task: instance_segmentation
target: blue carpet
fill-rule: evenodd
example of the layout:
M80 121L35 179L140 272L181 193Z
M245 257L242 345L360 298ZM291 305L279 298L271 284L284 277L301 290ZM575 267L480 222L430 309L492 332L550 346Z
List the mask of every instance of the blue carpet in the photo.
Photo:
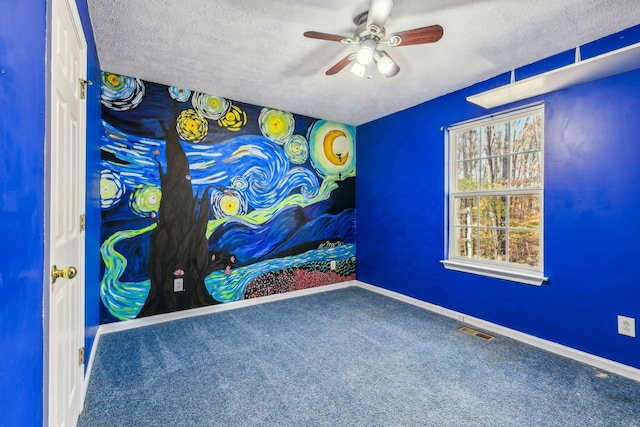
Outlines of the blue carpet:
M602 377L596 368L499 336L489 342L457 331L460 322L360 288L353 287L104 335L99 340L85 404L78 426L94 427L157 426L568 426L640 426L640 383L611 373Z

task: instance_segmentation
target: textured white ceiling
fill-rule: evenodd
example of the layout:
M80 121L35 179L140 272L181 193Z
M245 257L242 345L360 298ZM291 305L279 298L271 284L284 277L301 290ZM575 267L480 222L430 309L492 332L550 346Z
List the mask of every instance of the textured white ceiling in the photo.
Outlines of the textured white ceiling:
M311 30L352 37L354 28L353 17L368 9L368 0L263 0L109 0L88 0L101 69L158 83L180 86L237 101L280 109L303 115L357 125L394 113L494 76L630 27L640 23L640 8L637 0L397 0L386 24L387 33L438 24L444 27L444 37L435 44L385 48L401 68L400 74L386 79L373 68L370 79L358 78L346 69L334 76L326 76L325 71L356 48L352 45L305 38L302 33Z

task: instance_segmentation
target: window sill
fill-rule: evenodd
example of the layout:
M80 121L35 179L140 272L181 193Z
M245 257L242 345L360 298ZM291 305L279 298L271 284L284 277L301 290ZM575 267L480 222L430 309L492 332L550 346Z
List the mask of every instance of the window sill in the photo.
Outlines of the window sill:
M549 280L541 273L513 269L501 268L499 267L466 262L459 260L440 260L442 264L446 269L497 278L532 285L541 286L542 282Z

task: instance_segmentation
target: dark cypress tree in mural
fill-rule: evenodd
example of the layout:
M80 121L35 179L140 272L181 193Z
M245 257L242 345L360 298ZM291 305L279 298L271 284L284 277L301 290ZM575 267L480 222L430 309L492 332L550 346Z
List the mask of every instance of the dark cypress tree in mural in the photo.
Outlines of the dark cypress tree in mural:
M162 171L162 165L158 162L162 194L157 227L151 235L148 268L151 285L148 297L138 317L204 306L218 303L207 291L204 281L205 277L213 271L232 264L228 257L214 256L210 253L206 235L209 211L207 194L210 188L205 189L202 195L193 193L188 160L180 143L176 128L177 108L174 108L174 119L168 128L162 123L163 130L166 138L166 171ZM184 291L174 292L174 282L175 278L183 278Z

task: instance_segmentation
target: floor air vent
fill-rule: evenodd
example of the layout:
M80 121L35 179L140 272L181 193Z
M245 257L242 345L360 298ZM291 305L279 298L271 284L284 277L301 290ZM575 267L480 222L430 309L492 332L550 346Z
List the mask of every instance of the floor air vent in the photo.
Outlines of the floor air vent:
M483 339L487 341L489 341L495 338L496 337L487 334L465 326L461 326L463 327L458 328L458 330L467 334L475 336Z

